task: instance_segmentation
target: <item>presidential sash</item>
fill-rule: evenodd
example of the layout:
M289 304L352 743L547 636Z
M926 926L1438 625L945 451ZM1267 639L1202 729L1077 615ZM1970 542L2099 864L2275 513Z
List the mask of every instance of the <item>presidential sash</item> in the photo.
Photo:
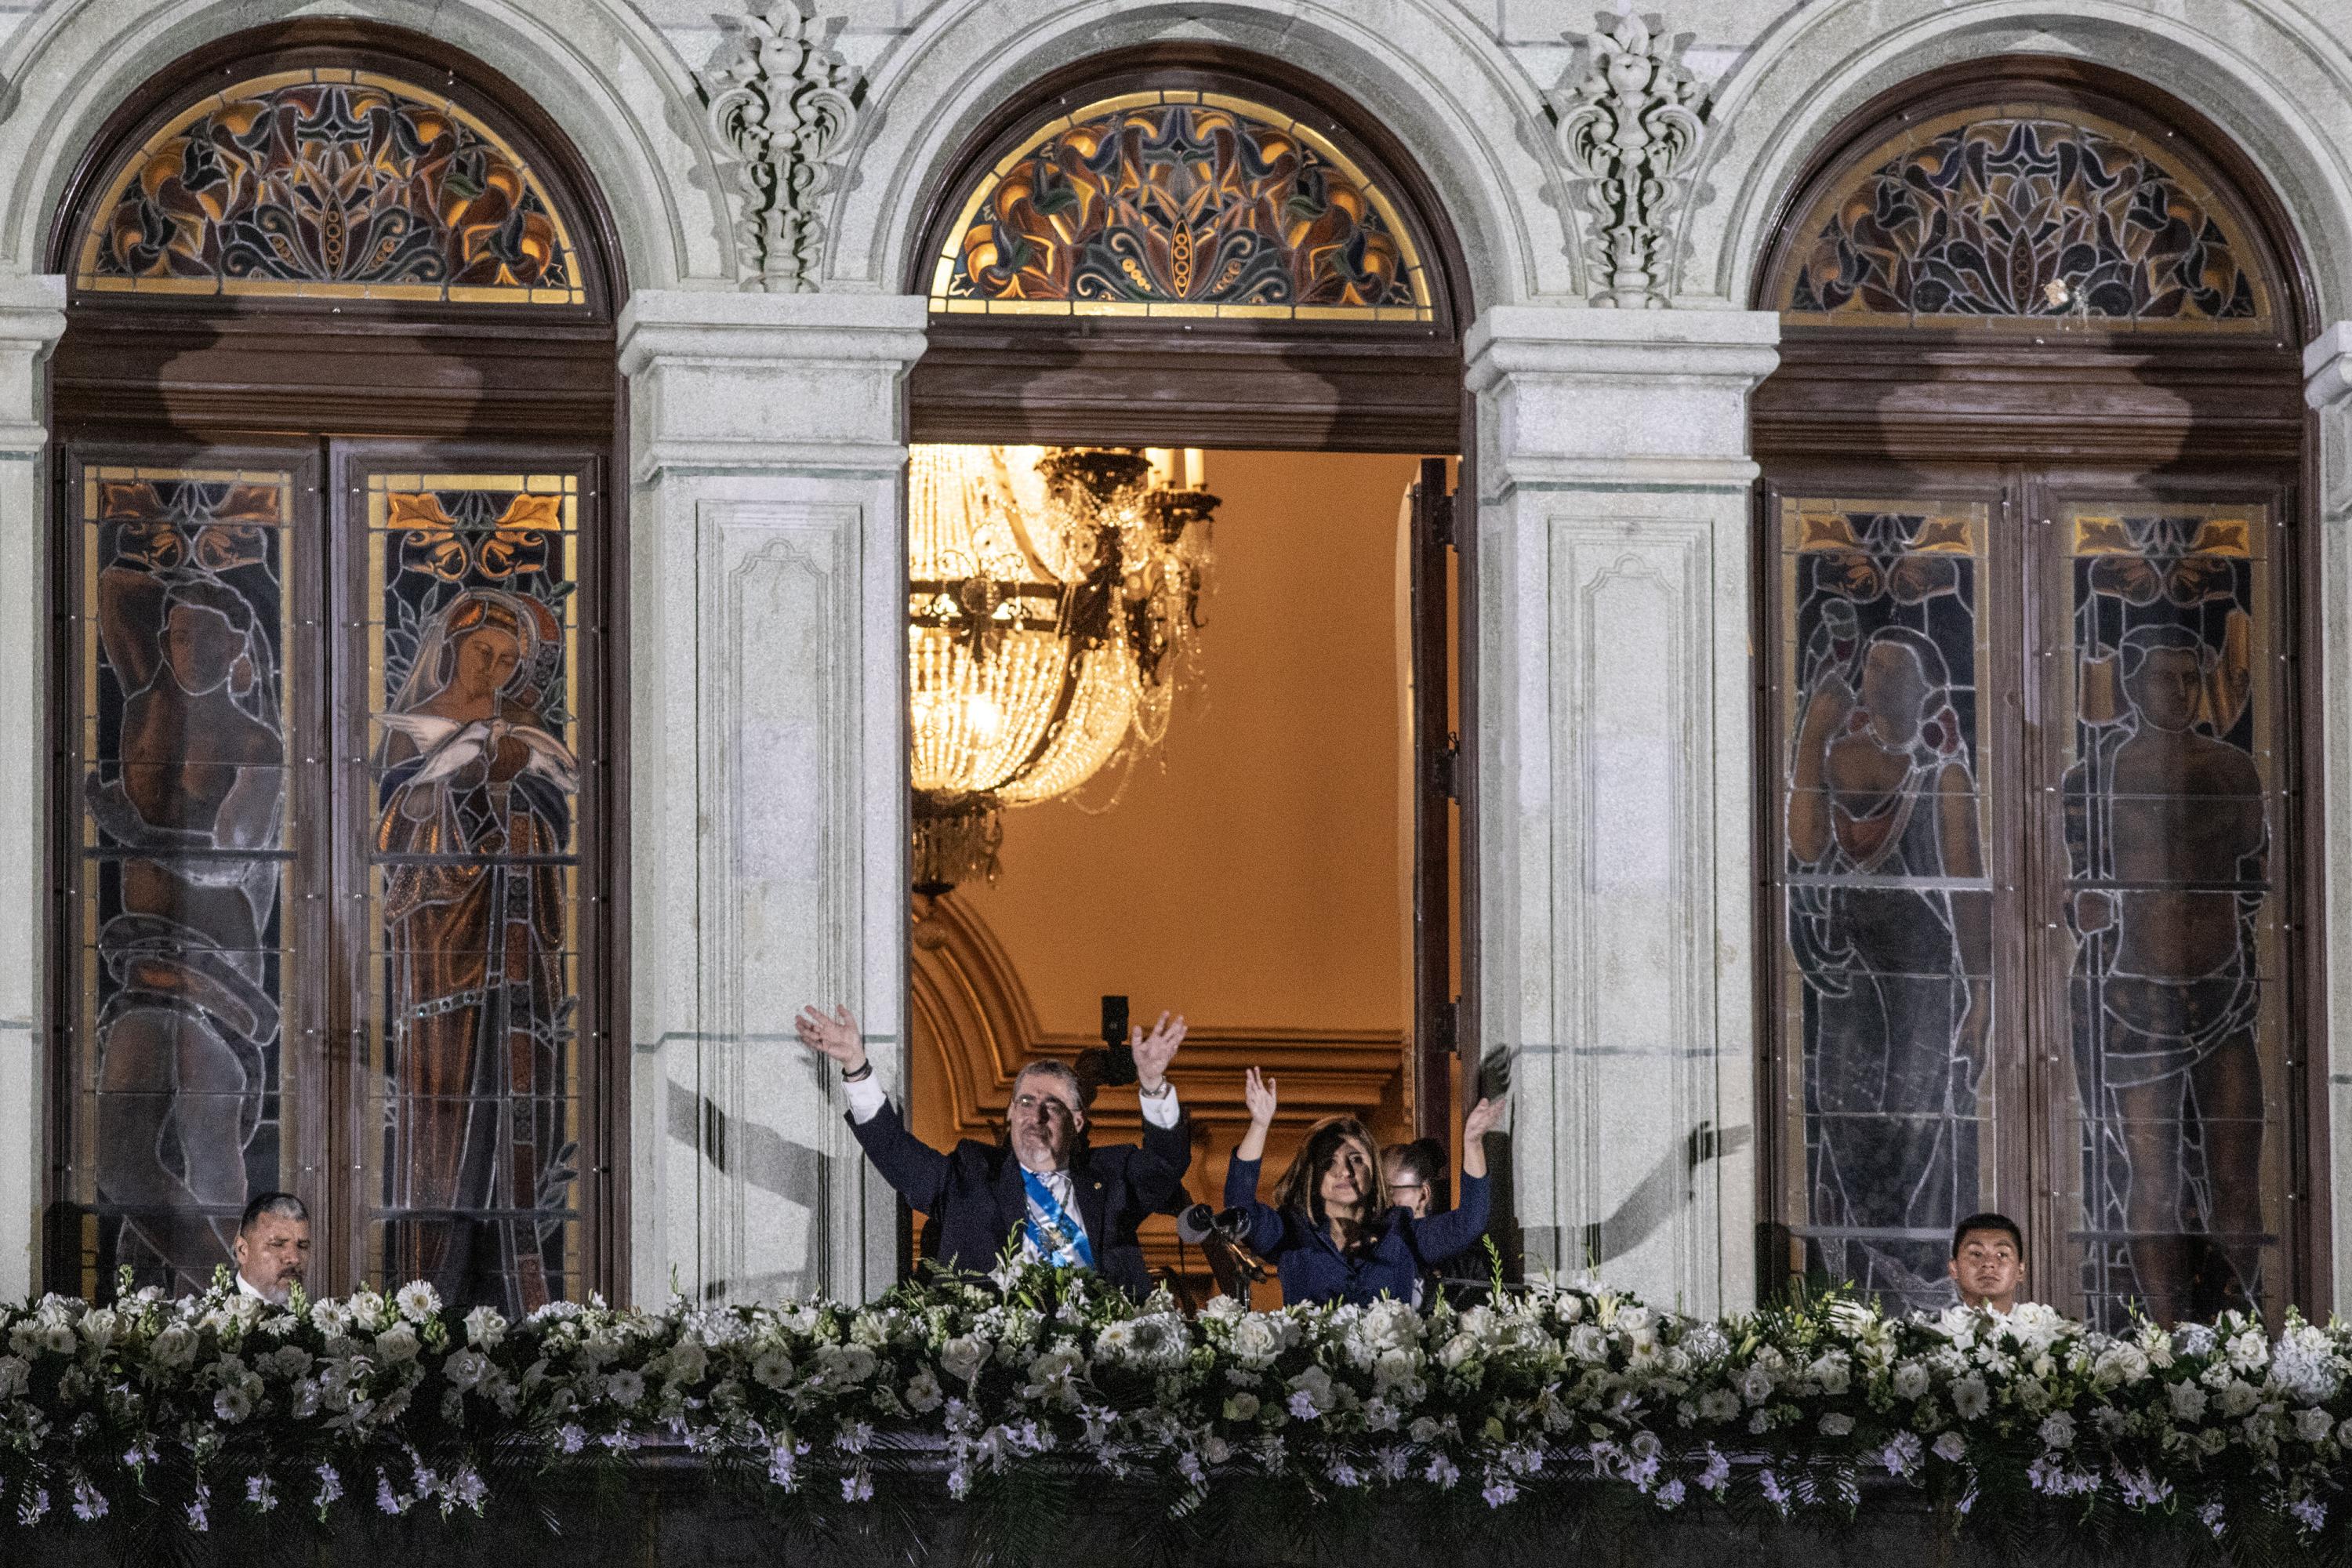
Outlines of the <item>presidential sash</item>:
M1039 1176L1024 1167L1020 1171L1032 1211L1024 1223L1025 1235L1042 1260L1055 1268L1093 1268L1094 1260L1090 1244L1082 1228Z

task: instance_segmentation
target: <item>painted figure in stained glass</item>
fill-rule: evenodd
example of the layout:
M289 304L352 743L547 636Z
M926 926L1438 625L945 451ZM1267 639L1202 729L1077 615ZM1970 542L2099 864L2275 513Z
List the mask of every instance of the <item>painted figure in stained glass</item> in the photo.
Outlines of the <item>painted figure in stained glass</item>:
M1972 763L1975 563L1965 520L1839 512L1808 517L1797 561L1801 696L1788 775L1789 938L1802 981L1811 1232L1821 1268L1907 1307L1934 1306L1950 1298L1943 1264L1949 1226L1977 1205L1976 1101L1988 1014L1990 893L1984 876Z
M2028 112L1988 110L1956 115L1870 154L1805 220L1811 244L1799 258L1782 308L1798 312L1899 318L2076 317L2111 322L2193 321L2261 326L2268 312L2242 242L2233 237L2212 197L2118 127L2063 110Z
M565 872L579 764L557 731L563 631L556 611L532 594L469 586L446 595L430 611L381 727L377 852L383 878L392 1089L396 1098L389 1163L398 1277L431 1279L450 1301L488 1302L519 1313L545 1303L562 1262L552 1240L576 1174L562 1096L572 1002L564 975Z
M2263 989L2256 961L2257 923L2266 896L2269 832L2261 777L2250 750L2250 570L2243 522L2153 518L2084 520L2079 527L2078 647L2082 688L2078 757L2063 782L2076 952L2071 1012L2083 1126L2087 1225L2086 1286L2095 1315L2115 1321L2135 1296L2161 1321L2260 1303L2263 1108L2258 1029Z
M1413 307L1422 304L1404 247L1360 179L1286 124L1202 103L1170 102L1130 107L1083 119L1031 148L989 188L955 245L943 293L948 299L1250 306Z
M513 153L439 96L324 71L314 79L253 82L207 102L152 142L118 177L111 207L86 242L79 280L83 287L153 287L166 281L206 290L303 284L356 295L367 288L575 290L574 260L549 199Z
M101 1202L123 1215L116 1259L176 1288L202 1288L228 1256L228 1239L247 1194L249 1154L263 1167L253 1178L275 1185L276 1148L253 1149L269 1097L279 1030L272 931L279 893L284 748L278 712L278 669L270 620L247 595L276 607L268 525L278 522L278 490L269 486L134 481L105 485L96 598L101 664L101 742L83 795L113 874L100 882L96 1186Z

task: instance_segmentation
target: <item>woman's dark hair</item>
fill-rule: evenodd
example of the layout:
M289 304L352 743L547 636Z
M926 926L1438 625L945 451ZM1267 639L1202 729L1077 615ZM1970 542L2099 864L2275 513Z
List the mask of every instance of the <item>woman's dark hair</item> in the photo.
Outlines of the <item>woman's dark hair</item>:
M1393 1160L1401 1171L1427 1188L1430 1194L1432 1213L1449 1206L1446 1190L1448 1152L1444 1143L1435 1138L1426 1137L1409 1142L1391 1144L1381 1150L1383 1165Z
M1320 1193L1321 1179L1351 1143L1360 1151L1367 1166L1366 1181L1376 1184L1381 1180L1378 1144L1358 1117L1343 1114L1326 1118L1312 1126L1306 1141L1278 1181L1274 1194L1275 1206L1304 1213L1319 1228L1327 1218ZM1366 1192L1364 1217L1369 1218L1386 1207L1373 1193Z

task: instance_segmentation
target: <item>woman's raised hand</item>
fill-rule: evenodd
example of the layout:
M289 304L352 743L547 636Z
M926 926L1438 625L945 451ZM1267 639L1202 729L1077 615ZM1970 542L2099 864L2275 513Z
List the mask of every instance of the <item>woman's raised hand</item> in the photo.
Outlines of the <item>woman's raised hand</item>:
M1244 1088L1244 1100L1254 1126L1262 1128L1269 1126L1277 1110L1277 1082L1275 1079L1263 1075L1258 1068L1251 1067L1245 1073Z
M1465 1142L1480 1138L1492 1131L1499 1122L1506 1108L1504 1100L1496 1098L1481 1100L1465 1115L1463 1134Z
M857 1023L845 1007L836 1005L830 1016L813 1005L804 1007L794 1020L794 1028L803 1045L837 1062L845 1073L855 1074L866 1065L866 1055Z

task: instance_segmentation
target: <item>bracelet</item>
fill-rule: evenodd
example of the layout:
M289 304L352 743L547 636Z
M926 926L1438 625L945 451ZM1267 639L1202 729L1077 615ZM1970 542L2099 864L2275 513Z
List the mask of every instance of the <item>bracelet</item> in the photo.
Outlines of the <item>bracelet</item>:
M1173 1093L1173 1083L1164 1079L1160 1087L1157 1091L1145 1089L1139 1086L1139 1097L1156 1100L1162 1100Z
M873 1064L869 1058L861 1068L853 1072L845 1071L842 1080L845 1084L862 1081L871 1077L873 1072Z

